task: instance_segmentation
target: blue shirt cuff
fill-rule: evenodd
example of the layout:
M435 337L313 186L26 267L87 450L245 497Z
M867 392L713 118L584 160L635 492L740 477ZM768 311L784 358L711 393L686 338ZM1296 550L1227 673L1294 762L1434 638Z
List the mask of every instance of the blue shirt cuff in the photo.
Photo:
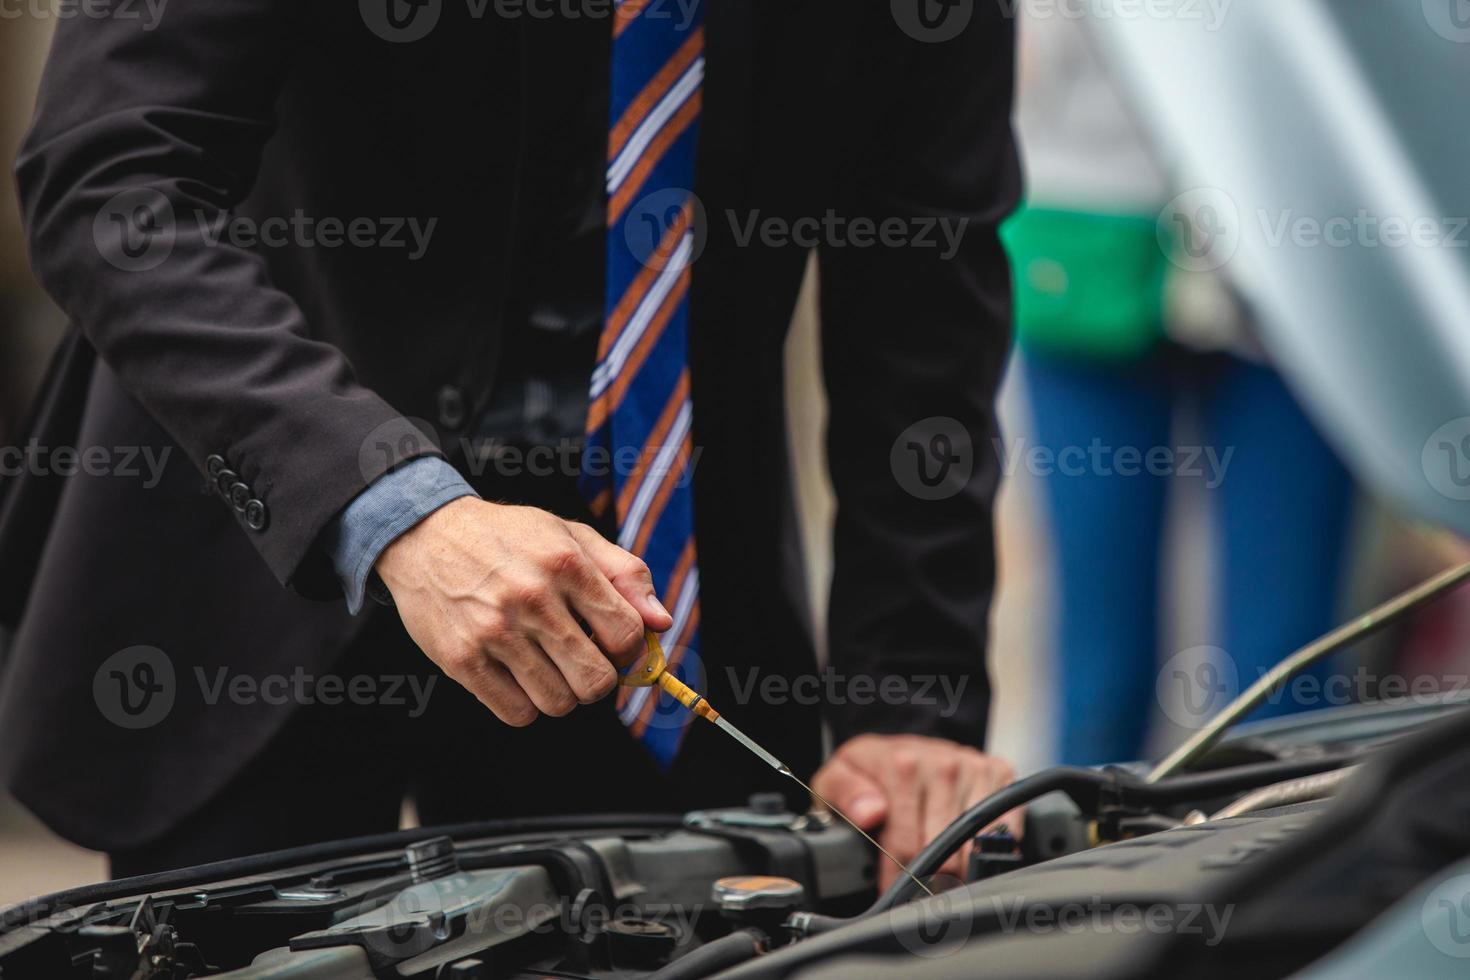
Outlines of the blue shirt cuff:
M454 467L440 457L417 458L383 475L359 494L324 531L323 543L341 581L350 613L355 614L361 610L368 581L378 558L388 545L442 506L460 497L476 495L474 491Z

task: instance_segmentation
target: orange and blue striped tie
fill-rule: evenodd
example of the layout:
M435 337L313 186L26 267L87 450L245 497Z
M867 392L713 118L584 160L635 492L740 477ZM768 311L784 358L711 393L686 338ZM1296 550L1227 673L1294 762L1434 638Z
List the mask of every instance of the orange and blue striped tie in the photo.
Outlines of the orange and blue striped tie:
M610 453L613 465L583 479L583 489L599 516L614 507L619 545L647 561L658 593L675 621L662 639L675 675L695 684L699 623L699 578L695 555L691 469L691 400L688 362L689 288L695 241L692 190L704 68L701 4L664 4L642 0L619 0L613 24L609 146L606 176L608 233L605 321L591 383L587 429L588 443ZM661 766L672 764L692 715L658 687L620 688L619 715ZM638 450L634 467L617 465L629 446Z

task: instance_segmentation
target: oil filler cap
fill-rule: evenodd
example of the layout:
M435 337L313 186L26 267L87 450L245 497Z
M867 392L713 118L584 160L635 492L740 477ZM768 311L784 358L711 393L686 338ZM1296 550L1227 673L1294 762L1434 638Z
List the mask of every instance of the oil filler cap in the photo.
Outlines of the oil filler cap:
M787 912L800 908L805 902L804 887L793 879L773 876L755 875L726 877L717 880L713 886L712 901L727 916L738 918L750 912Z

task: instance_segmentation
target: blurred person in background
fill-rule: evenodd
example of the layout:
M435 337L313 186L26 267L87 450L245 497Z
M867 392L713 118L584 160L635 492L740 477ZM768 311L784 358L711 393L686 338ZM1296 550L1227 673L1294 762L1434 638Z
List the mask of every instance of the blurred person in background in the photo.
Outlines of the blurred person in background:
M1028 204L1004 229L1015 272L1018 339L1035 440L1056 462L1039 473L1053 545L1057 583L1056 674L1060 686L1058 759L1067 764L1091 764L1141 757L1154 711L1164 588L1161 576L1168 491L1194 483L1207 493L1214 529L1215 637L1208 645L1223 648L1243 688L1290 651L1332 625L1354 484L1252 339L1248 320L1217 273L1189 268L1204 228L1170 229L1158 218L1172 194L1164 172L1089 43L1083 19L1056 11L1021 19L1017 124L1028 176ZM1253 717L1294 710L1289 697L1276 697ZM1178 440L1182 418L1199 438ZM1184 250L1175 264L1166 253L1170 247Z

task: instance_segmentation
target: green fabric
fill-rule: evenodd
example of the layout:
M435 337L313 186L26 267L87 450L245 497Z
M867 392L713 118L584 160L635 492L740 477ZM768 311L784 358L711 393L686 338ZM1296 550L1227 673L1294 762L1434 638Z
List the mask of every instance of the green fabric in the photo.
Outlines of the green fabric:
M1105 215L1030 207L1017 212L1002 228L1001 235L1011 259L1015 284L1015 311L1018 341L1024 350L1108 360L1134 359L1147 353L1163 338L1163 300L1167 263L1154 219L1128 215Z

